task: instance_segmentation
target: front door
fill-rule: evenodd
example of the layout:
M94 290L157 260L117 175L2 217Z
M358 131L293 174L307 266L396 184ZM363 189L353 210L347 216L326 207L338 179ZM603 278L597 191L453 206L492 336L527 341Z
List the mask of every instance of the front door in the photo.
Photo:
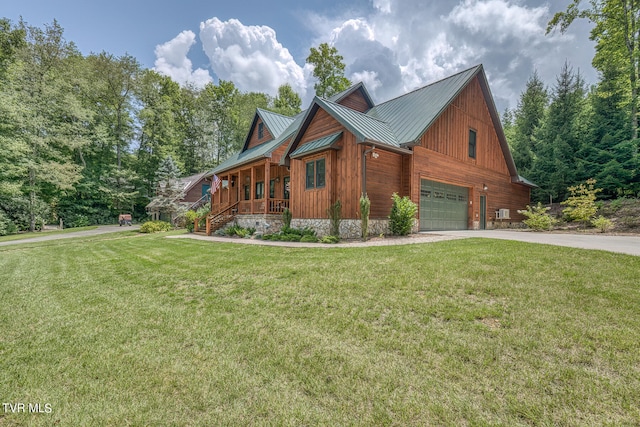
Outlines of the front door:
M486 196L481 194L480 199L480 229L485 231L486 227Z

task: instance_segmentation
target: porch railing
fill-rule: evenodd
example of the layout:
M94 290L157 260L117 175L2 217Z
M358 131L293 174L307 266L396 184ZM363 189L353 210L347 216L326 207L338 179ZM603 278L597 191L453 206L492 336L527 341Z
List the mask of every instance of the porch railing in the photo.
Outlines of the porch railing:
M290 201L287 199L269 199L269 208L268 213L273 214L278 214L282 213L286 209L290 207Z

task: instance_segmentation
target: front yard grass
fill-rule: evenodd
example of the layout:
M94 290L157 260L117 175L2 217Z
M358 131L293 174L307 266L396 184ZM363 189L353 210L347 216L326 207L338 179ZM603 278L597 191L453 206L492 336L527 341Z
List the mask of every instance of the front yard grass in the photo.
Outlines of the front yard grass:
M98 228L98 226L87 226L85 227L69 228L61 230L46 231L28 232L3 236L0 236L0 242L20 240L28 239L38 237L60 234L65 234L80 231L92 230Z
M640 421L640 283L640 257L498 240L470 239L418 245L359 248L286 248L214 243L121 233L113 236L0 248L0 399L3 403L50 404L52 413L14 413L0 406L0 425L505 425L637 425Z

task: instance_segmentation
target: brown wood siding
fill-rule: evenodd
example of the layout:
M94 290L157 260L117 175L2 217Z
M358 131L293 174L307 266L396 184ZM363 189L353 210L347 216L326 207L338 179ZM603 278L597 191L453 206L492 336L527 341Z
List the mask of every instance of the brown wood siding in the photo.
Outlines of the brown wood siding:
M370 107L365 98L361 90L358 90L348 95L346 98L345 98L339 102L339 104L349 108L363 113L369 110Z
M505 159L477 77L467 86L421 138L421 146L415 147L412 162L411 197L414 202L419 203L420 197L420 179L427 179L468 188L470 201L469 210L469 228L473 227L473 221L480 221L480 195L487 195L487 221L494 221L495 211L501 209L510 209L511 221L520 221L524 219L517 211L526 207L530 200L530 188L512 183ZM468 146L470 129L476 130L476 159L469 157ZM486 192L482 189L485 184L488 188Z
M420 179L427 179L468 188L471 203L469 210L469 225L470 229L473 221L480 221L480 194L487 195L487 221L492 221L495 216L495 211L502 209L510 209L511 220L515 222L525 219L517 211L525 208L531 198L529 188L518 184L512 184L510 175L474 165L465 164L454 158L420 147L415 147L413 157L414 164L413 183L411 194L412 200L419 204L420 196ZM484 184L488 187L487 192L483 191Z
M366 187L367 193L371 201L371 208L370 217L373 219L383 219L389 216L392 204L391 196L395 192L401 195L402 191L402 172L403 162L402 155L379 150L375 150L379 155L377 159L371 157L371 153L367 155L366 174Z
M319 108L309 125L296 148L325 136L338 132L344 129L343 126L324 110L320 109Z
M336 189L335 198L341 201L343 218L353 219L358 218L359 212L359 201L362 191L362 154L365 147L356 143L356 136L345 130L342 137L342 148L336 154L336 168L334 172L334 177L336 184Z
M342 205L342 218L358 218L359 201L362 186L361 163L361 154L364 147L356 144L355 136L344 130L338 150L329 149L320 153L298 159L291 159L291 212L294 218L327 218L327 208L338 199ZM307 190L305 186L306 170L306 162L325 157L326 184L325 188ZM336 132L335 128L326 133ZM307 134L303 139L307 140Z
M334 193L334 183L330 172L334 166L332 162L333 159L328 150L321 153L299 159L292 160L290 169L291 175L291 210L293 218L327 218L326 211L330 204L330 195ZM306 163L325 158L325 186L322 188L306 189Z
M504 156L479 83L477 77L467 86L421 138L421 146L456 159L462 163L457 167L472 166L478 166L505 174L509 173ZM476 146L476 159L469 157L468 143L470 128L477 132Z
M258 131L259 125L264 122L260 119L258 119L250 137L249 144L247 149L249 149L269 141L273 139L273 137L270 133L266 125L263 126L263 138L258 139Z

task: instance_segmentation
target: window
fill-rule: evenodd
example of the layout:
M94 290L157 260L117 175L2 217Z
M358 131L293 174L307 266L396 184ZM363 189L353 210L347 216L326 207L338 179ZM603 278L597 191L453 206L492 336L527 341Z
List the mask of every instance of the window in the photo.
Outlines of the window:
M325 187L325 158L316 161L316 188L321 188Z
M264 136L264 123L259 123L258 126L258 139L262 139Z
M285 200L288 200L290 197L290 178L289 176L285 176L283 180L283 185L284 189L283 194Z
M276 183L275 179L271 179L273 180L270 180L269 194L269 198L275 198L275 189Z
M249 186L248 184L244 186L244 200L250 200L250 184Z
M325 187L326 182L325 179L325 159L324 158L313 161L306 162L306 189L321 188Z
M262 182L256 182L255 191L255 198L258 199L263 199L264 197L264 192L265 188L264 181L260 181Z
M469 153L469 157L475 159L476 157L476 131L470 128L469 133L469 149L468 147Z

